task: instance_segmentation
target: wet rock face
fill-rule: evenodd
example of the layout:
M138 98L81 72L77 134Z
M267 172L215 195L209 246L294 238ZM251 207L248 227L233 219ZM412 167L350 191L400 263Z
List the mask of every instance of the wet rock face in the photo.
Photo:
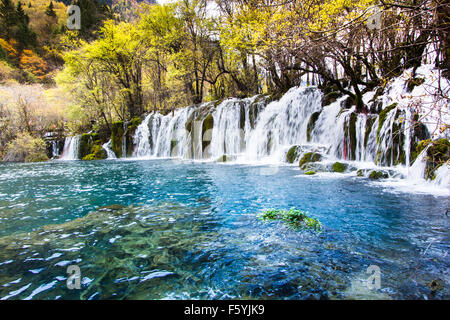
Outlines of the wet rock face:
M134 137L136 130L138 127L142 122L142 118L138 117L136 117L132 119L127 127L125 134L126 144L126 155L127 157L131 157L133 153L135 147L134 142Z
M201 222L195 222L192 216L198 214L200 208L190 208L171 203L164 203L153 207L127 207L120 205L113 205L102 207L84 217L59 225L48 225L34 232L0 237L0 261L8 263L0 264L0 284L10 284L0 288L0 297L7 297L13 292L15 299L34 298L54 299L59 296L65 299L109 299L132 298L159 299L176 287L178 283L188 283L192 275L183 258L199 252L198 245L207 239L214 241L216 234L201 231ZM66 285L67 275L66 269L70 265L79 265L81 272L81 290L68 290ZM184 230L190 230L191 236L187 237Z
M307 126L307 140L308 142L311 141L311 133L314 128L317 121L320 115L321 111L316 111L318 112L314 112L311 116Z
M376 180L389 178L390 175L388 171L382 170L363 169L359 169L358 171L357 169L357 176L360 177L366 177L372 180Z
M307 152L309 153L305 153L299 162L299 166L303 171L303 166L308 163L313 162L318 162L322 160L322 155L318 153L314 152Z
M46 132L43 136L43 140L45 141L46 145L46 153L48 158L50 159L59 157L62 153L64 148L65 138L63 133L61 132Z
M348 166L348 165L338 162L335 162L332 167L333 167L333 172L336 172L341 173L345 172Z
M95 160L102 160L107 158L107 152L103 149L102 144L103 143L98 133L87 133L81 135L79 150L78 158L86 161Z
M440 166L444 165L449 162L450 158L450 143L448 139L443 138L438 140L432 141L430 139L422 141L418 144L417 149L417 153L419 154L426 148L426 155L425 162L426 160L425 173L425 179L434 180L436 177L435 172Z
M121 158L123 155L123 150L122 152L123 147L124 129L124 122L122 121L117 121L112 124L111 129L111 148L116 155L117 158Z
M300 146L292 146L288 151L286 155L286 162L289 163L293 163L298 160L298 159L300 156L302 151Z

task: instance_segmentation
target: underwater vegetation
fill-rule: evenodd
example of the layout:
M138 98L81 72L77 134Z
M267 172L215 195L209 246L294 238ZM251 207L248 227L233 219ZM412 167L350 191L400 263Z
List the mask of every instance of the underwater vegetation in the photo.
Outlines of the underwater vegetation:
M295 229L308 229L320 232L322 231L322 225L318 219L309 217L306 212L293 208L288 210L278 209L269 209L262 212L259 216L261 220L267 221L280 220L285 222L291 227Z

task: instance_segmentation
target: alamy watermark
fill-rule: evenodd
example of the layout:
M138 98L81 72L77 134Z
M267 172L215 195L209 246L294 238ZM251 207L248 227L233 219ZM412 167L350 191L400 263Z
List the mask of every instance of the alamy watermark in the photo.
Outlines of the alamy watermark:
M370 275L366 281L366 286L371 290L377 289L381 289L381 270L379 266L375 265L370 265L367 269L366 273Z
M77 265L69 265L67 269L67 273L69 276L67 279L66 283L69 290L74 290L74 289L78 290L81 289L81 271L79 266Z
M382 26L382 12L379 7L380 6L371 6L368 10L369 17L367 18L366 23L368 29L371 30L380 30Z
M81 28L81 11L79 6L75 5L70 5L67 9L68 18L67 21L67 28L70 30L80 30Z

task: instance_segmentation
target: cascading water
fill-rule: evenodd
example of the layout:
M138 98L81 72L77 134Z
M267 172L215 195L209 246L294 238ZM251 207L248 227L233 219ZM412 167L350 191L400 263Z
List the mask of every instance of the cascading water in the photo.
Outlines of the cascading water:
M307 128L310 117L315 112L320 111L321 107L321 94L319 90L312 88L300 87L289 90L280 100L269 103L265 109L261 111L256 123L256 127L248 133L247 147L244 155L241 159L252 162L264 159L265 161L274 163L281 162L286 150L290 146L300 144L307 144Z
M395 143L398 134L395 130L399 111L397 107L386 113L384 121L380 129L378 115L355 114L355 107L344 109L345 96L325 107L321 106L321 93L318 89L310 87L300 87L292 89L279 100L271 102L264 107L259 106L255 116L255 98L226 100L216 106L206 104L196 107L183 108L164 116L158 113L150 114L137 129L134 138L135 147L134 157L179 157L189 159L205 159L216 160L225 155L230 159L250 163L261 161L273 163L283 162L286 150L293 145L298 145L324 148L329 158L370 162L375 161L383 165L393 165L399 163L406 149L402 143ZM318 114L313 126L307 129L314 113Z
M108 142L102 145L103 149L105 150L107 154L107 158L108 160L115 159L117 158L115 154L111 148L111 140L108 141Z
M55 158L59 156L59 152L58 141L54 140L52 142L51 140L52 150L52 158Z
M368 167L381 166L409 166L412 161L411 154L419 140L426 139L424 135L417 135L416 129L411 129L412 114L406 104L395 104L395 95L402 91L396 81L394 90L387 90L385 94L379 97L375 96L375 92L369 92L362 96L366 105L377 105L378 111L371 113L357 113L355 107L345 108L347 96L342 97L326 106L322 106L322 92L314 87L297 87L290 90L278 101L267 102L267 98L260 96L243 99L228 99L220 103L207 103L197 106L179 109L172 113L165 115L155 113L148 115L136 131L134 137L135 149L133 157L178 157L188 159L206 159L212 161L235 161L241 163L277 163L286 162L286 151L293 146L299 146L302 153L319 150L325 156L325 160L348 160L367 163ZM409 168L411 179L423 176L423 169L418 164ZM444 185L448 179L443 176L449 170L440 169L438 183Z
M81 139L81 135L71 137L67 137L65 140L64 148L62 154L60 158L62 160L78 160L79 158L78 153L79 155L79 148Z

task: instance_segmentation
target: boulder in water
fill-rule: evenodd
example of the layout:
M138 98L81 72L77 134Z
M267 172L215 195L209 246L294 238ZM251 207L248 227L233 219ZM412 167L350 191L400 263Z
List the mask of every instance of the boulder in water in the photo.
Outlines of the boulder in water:
M333 172L343 173L344 172L347 170L348 166L349 165L345 164L339 162L335 162L332 167L333 168Z
M304 165L311 162L317 162L321 160L322 159L322 155L318 153L312 152L307 152L309 153L305 153L299 162L299 165L302 170Z
M314 173L321 172L331 172L332 170L330 166L322 163L316 162L312 163L311 161L311 163L307 163L303 165L301 169L305 172L312 171L316 172Z
M108 158L107 153L105 149L100 145L96 144L91 149L91 153L83 157L82 160L86 161L99 160L103 160Z
M290 163L294 163L299 157L301 153L301 147L299 146L292 146L288 151L286 155L286 162Z
M376 180L389 178L389 174L385 171L381 170L372 170L369 174L369 179Z

